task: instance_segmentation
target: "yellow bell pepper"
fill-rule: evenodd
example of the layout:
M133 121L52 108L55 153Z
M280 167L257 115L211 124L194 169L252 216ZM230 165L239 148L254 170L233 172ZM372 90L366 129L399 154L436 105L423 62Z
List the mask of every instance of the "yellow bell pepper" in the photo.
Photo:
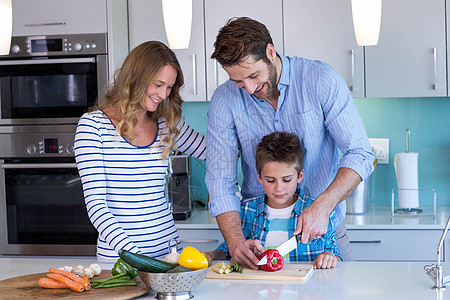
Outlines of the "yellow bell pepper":
M180 255L180 257L178 261L179 265L194 270L198 270L206 268L210 265L207 259L200 251L193 247L189 246L186 246Z

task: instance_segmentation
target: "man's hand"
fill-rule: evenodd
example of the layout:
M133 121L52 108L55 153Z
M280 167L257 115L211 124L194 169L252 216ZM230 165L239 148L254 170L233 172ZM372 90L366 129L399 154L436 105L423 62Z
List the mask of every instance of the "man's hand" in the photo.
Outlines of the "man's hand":
M259 240L247 240L244 242L242 242L237 245L232 256L231 262L236 261L241 264L253 269L256 270L258 269L257 263L259 262L258 256L266 250L262 247Z
M347 168L340 168L335 178L328 188L320 195L314 201L310 206L306 207L298 219L296 230L294 231L294 235L301 233L302 234L301 241L304 245L315 237L317 237L326 233L328 228L329 216L334 207L349 196L361 181L361 179L357 173L351 169Z
M314 238L322 235L326 233L328 229L329 215L330 212L328 210L321 207L319 202L313 202L310 206L306 207L298 219L296 230L294 231L294 235L301 233L301 243L306 244Z

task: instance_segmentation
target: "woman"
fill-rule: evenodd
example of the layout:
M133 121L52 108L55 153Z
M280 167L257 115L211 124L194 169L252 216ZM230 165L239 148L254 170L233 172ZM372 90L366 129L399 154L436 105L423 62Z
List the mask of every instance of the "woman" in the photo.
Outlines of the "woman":
M179 237L164 195L164 178L168 165L167 157L174 148L197 158L205 160L205 138L189 127L181 118L182 102L179 91L183 83L183 75L175 54L161 42L151 41L139 45L129 53L122 66L116 73L114 82L107 91L104 103L82 116L77 127L74 147L76 160L83 186L88 215L92 223L99 232L97 247L97 259L100 264L109 265L118 259L118 250L123 249L157 258L161 258L168 254L168 240Z

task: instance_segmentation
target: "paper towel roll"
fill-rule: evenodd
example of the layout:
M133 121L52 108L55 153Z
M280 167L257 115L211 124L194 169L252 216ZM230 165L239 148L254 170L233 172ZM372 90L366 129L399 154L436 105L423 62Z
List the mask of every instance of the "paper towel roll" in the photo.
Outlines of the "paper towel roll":
M418 153L410 152L406 152L402 153L396 153L394 160L394 166L396 174L398 190L398 200L400 208L415 208L419 207L418 178ZM403 189L414 189L412 190L401 190Z

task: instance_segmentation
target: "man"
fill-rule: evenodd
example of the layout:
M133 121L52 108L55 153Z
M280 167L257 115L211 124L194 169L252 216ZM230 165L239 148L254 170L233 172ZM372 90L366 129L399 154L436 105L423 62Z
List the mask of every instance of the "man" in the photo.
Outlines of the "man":
M301 242L305 244L315 237L327 233L329 214L335 208L338 244L345 261L351 260L351 252L343 220L345 216L345 200L360 182L372 173L374 158L366 132L344 80L328 64L295 57L285 57L276 52L272 39L266 27L257 21L244 17L231 20L220 30L214 45L215 49L211 57L217 60L229 75L230 80L219 86L212 97L208 114L206 181L210 197L210 213L217 221L233 259L256 270L258 261L256 254L264 250L258 240L246 240L242 232L239 213L240 201L235 192L238 160L240 155L243 175L242 198L250 198L263 194L263 187L258 183L255 165L255 147L264 135L274 131L286 131L297 135L305 148L305 180L299 185L307 196L317 199L300 214L295 234L302 233ZM338 149L342 150L343 156L339 159Z

